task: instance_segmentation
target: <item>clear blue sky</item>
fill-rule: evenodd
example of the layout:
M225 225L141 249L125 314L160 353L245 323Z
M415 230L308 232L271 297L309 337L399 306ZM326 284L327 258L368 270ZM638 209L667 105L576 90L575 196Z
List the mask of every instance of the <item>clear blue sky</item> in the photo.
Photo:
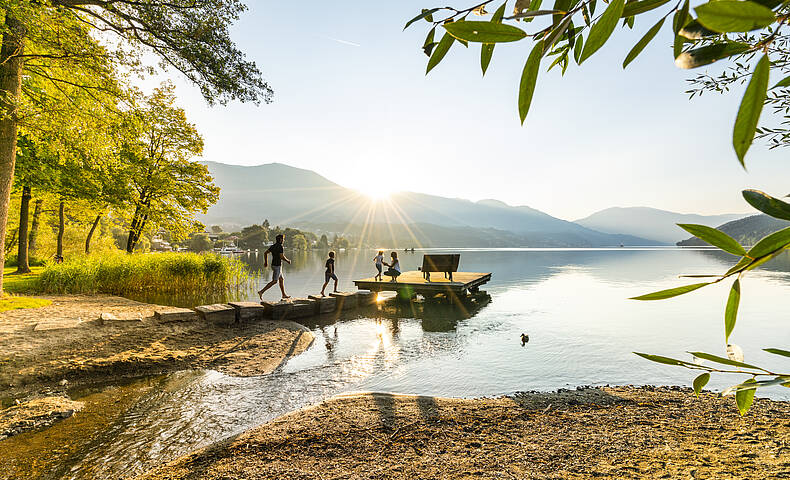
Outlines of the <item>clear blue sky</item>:
M673 67L669 32L665 30L625 72L621 69L622 58L654 21L638 18L634 31L617 30L608 44L580 68L572 64L563 78L557 70L541 72L531 112L524 127L518 124L516 101L520 73L532 42L498 45L488 74L482 79L479 67L479 44L466 49L456 43L444 61L426 77L424 73L427 58L419 49L428 29L423 21L402 32L403 24L422 8L448 4L424 0L379 4L356 1L326 3L254 1L233 30L235 41L258 65L275 90L274 103L260 106L236 104L209 109L195 89L176 78L181 103L206 139L205 160L244 165L278 162L313 170L342 185L365 190L380 184L384 190L402 190L473 199L496 198L514 205L528 205L564 219L576 219L610 206L647 206L683 212L717 213L750 211L738 193L745 187L759 188L778 195L790 193L788 152L756 145L747 157L748 173L739 166L731 147L732 123L744 86L725 96L712 94L690 101L683 92L691 73ZM467 6L462 0L448 3Z

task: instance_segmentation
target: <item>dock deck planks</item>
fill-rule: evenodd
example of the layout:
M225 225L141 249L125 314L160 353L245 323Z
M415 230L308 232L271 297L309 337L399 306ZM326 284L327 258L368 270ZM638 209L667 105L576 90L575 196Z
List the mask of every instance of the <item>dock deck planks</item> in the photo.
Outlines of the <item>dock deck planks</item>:
M450 292L458 294L474 289L488 282L491 278L492 273L466 272L453 272L453 282L446 279L442 273L432 273L430 282L426 282L421 271L408 271L402 273L395 282L390 281L388 277L381 281L377 281L372 277L353 281L358 289L374 291L397 291L409 289L417 293L435 293Z

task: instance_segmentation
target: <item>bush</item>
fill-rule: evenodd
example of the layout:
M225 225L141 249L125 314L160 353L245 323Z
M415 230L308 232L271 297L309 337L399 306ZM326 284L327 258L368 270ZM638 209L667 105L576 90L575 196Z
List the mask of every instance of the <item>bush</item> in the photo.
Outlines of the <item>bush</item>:
M221 257L213 254L200 254L181 252L174 252L147 254L127 254L118 252L99 256L95 255L74 257L61 264L48 264L37 280L38 290L48 293L104 293L122 295L132 292L193 294L194 293L221 292L242 286L250 280L245 266L237 259Z
M28 264L30 267L37 266L41 266L45 265L46 261L45 259L38 257L30 256L28 260ZM18 265L17 258L17 254L12 254L7 256L5 260L5 267L17 267Z

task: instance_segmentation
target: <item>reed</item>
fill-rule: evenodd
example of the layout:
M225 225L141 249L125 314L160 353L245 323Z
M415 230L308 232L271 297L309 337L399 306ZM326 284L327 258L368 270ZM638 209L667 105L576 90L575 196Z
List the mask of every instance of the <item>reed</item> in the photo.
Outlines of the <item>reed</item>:
M119 295L136 292L180 294L215 293L228 291L245 285L251 280L245 265L236 259L222 257L212 254L178 253L134 254L119 253L74 257L61 264L48 264L36 281L37 290L47 293L103 293Z

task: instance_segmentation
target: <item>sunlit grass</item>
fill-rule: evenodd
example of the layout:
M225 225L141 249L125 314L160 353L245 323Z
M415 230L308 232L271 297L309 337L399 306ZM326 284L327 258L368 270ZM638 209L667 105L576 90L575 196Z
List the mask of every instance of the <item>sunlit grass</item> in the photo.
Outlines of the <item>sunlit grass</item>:
M51 300L12 295L6 294L0 298L0 312L3 312L11 310L37 308L51 304Z
M177 253L142 254L130 255L121 252L96 256L73 257L61 264L47 266L38 279L36 286L40 291L48 293L104 293L122 295L133 292L181 294L195 294L218 293L242 286L251 279L246 268L238 259L222 257L213 254Z
M8 293L21 293L36 292L36 280L38 276L44 269L44 267L31 267L31 273L27 274L18 275L14 273L18 269L15 267L4 268L3 277L3 290Z

